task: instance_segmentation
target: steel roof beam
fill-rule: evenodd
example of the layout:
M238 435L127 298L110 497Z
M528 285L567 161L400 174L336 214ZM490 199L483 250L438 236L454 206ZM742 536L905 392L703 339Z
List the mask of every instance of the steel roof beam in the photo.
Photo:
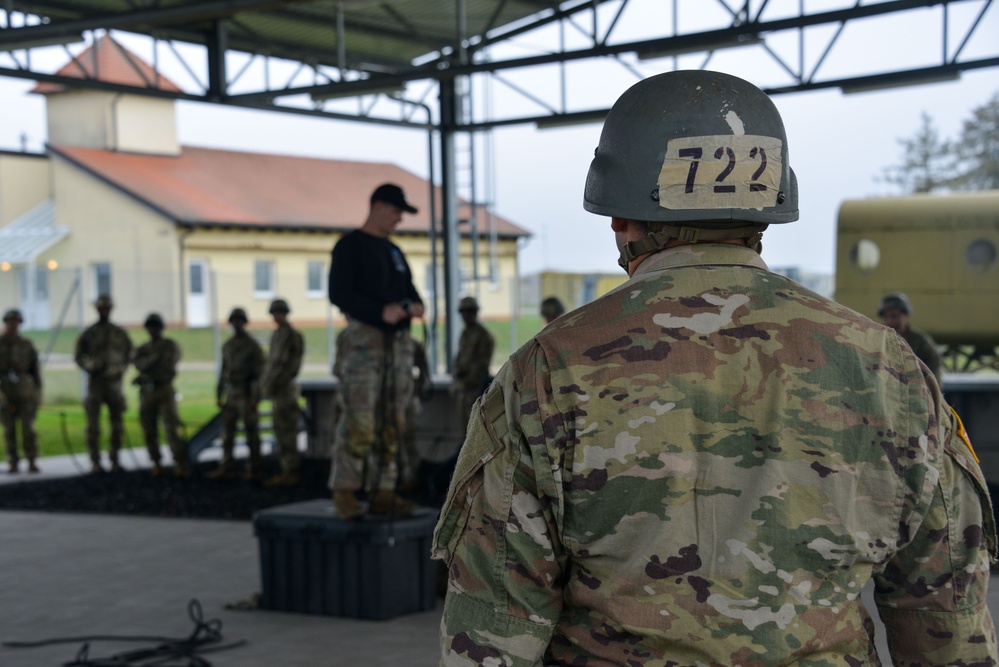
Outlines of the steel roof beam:
M936 5L970 0L895 0L882 3L764 22L749 22L736 26L716 30L641 41L616 44L603 44L583 49L490 62L455 65L445 57L420 67L357 81L292 88L279 91L262 91L236 96L246 99L264 99L287 95L361 92L368 90L423 79L442 79L450 77L542 65L630 53L652 52L683 48L709 47L713 44L742 36L753 36L766 32L776 32L896 13Z

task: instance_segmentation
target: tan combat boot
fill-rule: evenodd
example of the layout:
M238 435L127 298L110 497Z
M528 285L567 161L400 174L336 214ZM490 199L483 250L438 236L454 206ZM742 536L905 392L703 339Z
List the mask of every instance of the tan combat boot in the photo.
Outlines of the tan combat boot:
M264 486L272 488L277 487L285 487L296 486L299 482L299 478L297 473L289 472L285 472L273 476L264 482Z
M32 473L36 473L40 472L40 470L36 463L35 459L29 459L29 464L28 471Z
M223 465L204 476L208 479L217 480L226 480L234 478L235 473L232 467L228 465Z
M150 473L153 478L159 478L164 474L164 470L159 462L154 462L151 469L151 473Z
M358 501L353 491L347 490L334 490L332 493L332 500L338 516L344 520L351 520L363 516L365 512L363 505Z
M417 504L401 497L391 491L379 490L375 495L370 504L369 513L376 515L382 515L407 516L413 513L417 509Z

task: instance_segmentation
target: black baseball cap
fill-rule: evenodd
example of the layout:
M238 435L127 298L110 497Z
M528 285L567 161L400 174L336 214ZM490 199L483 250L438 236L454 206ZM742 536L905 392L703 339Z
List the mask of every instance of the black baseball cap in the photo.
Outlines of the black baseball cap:
M403 191L399 186L390 183L386 183L375 189L370 198L372 204L377 201L382 201L395 206L409 213L417 213L418 209L407 202Z

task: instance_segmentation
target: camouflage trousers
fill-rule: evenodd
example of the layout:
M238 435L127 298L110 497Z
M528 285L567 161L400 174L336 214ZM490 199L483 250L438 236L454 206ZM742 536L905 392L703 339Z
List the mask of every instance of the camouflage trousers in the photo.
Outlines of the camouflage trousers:
M20 422L23 454L30 461L37 458L37 437L35 427L35 420L39 402L37 396L16 395L4 397L0 404L0 423L3 427L8 462L15 467L19 460L17 444L17 423Z
M415 391L406 410L405 425L399 448L399 477L402 484L415 485L418 481L421 458L417 445L416 430L422 411L422 404Z
M275 438L275 443L283 473L288 474L297 474L300 466L300 456L297 445L300 413L298 401L299 395L297 386L292 383L284 387L276 388L271 394L273 427Z
M232 469L234 465L233 451L235 442L235 436L238 422L242 420L245 432L247 445L250 452L250 465L254 470L259 471L261 458L260 449L259 418L258 406L259 398L259 393L255 388L249 389L234 387L229 389L222 412L222 438L223 456L220 466L226 469Z
M341 354L341 382L337 400L341 402L340 416L335 430L329 486L336 490L394 490L398 475L397 457L401 440L406 431L407 412L410 408L414 389L413 372L414 343L407 331L388 333L353 319L344 332Z
M86 442L91 461L96 464L100 465L100 451L99 444L101 432L100 419L102 406L107 404L110 424L109 458L112 464L117 464L124 435L123 418L127 405L122 389L121 378L109 379L90 376L84 406L87 419L86 434Z
M175 464L182 467L186 466L186 451L179 434L179 420L173 384L157 386L151 385L141 385L140 396L139 418L144 435L147 450L152 461L159 464L161 458L158 433L158 424L161 419Z

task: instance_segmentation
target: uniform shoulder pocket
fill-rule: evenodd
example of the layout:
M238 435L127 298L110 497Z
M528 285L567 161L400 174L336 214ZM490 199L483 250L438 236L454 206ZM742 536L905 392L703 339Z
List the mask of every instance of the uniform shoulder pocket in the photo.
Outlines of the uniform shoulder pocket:
M968 435L958 414L953 408L949 408L951 418L944 444L945 453L955 462L972 484L976 492L981 510L985 544L991 562L997 562L997 541L995 520L992 503L984 476L979 464L979 460Z
M460 450L445 502L434 534L433 551L434 557L450 562L457 544L466 526L473 500L483 483L482 470L487 463L497 457L506 447L507 428L502 388L495 381L484 396L473 407L474 412L466 438Z

